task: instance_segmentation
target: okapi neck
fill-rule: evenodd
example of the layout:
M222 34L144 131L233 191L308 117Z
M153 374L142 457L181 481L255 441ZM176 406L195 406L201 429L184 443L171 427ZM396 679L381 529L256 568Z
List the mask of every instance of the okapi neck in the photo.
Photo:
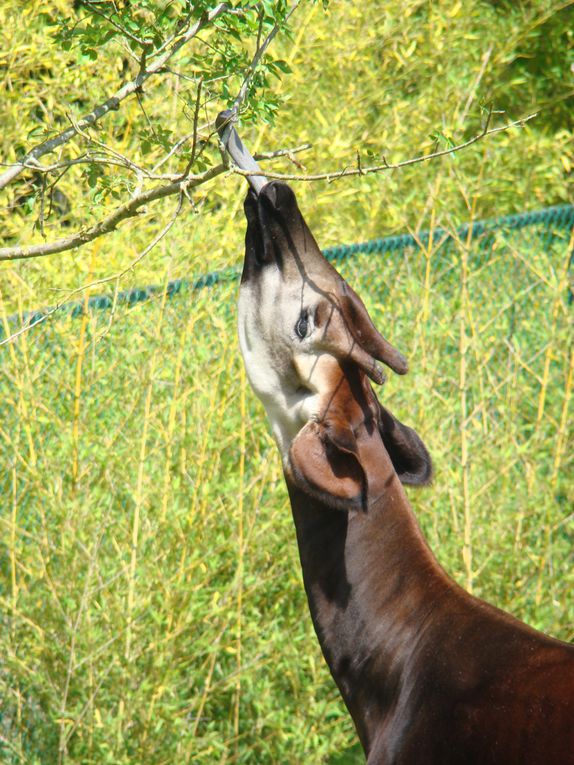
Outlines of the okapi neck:
M426 544L400 482L395 476L388 489L365 513L360 511L349 513L331 508L300 491L287 479L296 531L305 588L314 625L324 656L352 717L365 751L369 751L376 731L385 717L398 703L401 692L409 681L404 673L414 650L420 649L424 626L456 587L443 571Z

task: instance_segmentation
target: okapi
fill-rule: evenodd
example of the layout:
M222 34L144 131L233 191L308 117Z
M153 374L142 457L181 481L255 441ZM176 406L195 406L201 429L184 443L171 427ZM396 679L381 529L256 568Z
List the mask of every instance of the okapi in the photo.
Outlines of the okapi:
M293 192L285 183L260 181L245 199L247 230L238 308L240 345L250 383L267 411L281 456L294 519L305 588L312 618L325 660L351 715L369 765L574 765L574 646L546 636L499 609L467 593L448 576L436 560L423 537L402 484L428 485L432 470L428 451L415 431L399 422L378 400L369 381L383 383L382 363L401 375L407 372L407 361L376 329L361 299L324 258L300 212Z

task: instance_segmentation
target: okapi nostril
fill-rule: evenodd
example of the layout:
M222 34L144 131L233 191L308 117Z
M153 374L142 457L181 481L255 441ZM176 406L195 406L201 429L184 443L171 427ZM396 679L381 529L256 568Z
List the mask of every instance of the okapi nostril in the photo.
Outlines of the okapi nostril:
M296 206L295 196L293 192L287 184L279 181L270 181L263 189L260 196L270 207L276 210L286 210L293 202Z
M274 208L278 208L277 190L275 184L271 183L266 190L265 196Z

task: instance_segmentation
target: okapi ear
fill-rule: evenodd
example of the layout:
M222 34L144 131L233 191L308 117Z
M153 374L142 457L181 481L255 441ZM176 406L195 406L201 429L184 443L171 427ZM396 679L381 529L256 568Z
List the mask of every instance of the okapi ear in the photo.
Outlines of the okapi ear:
M308 422L294 439L289 452L289 460L288 475L298 488L337 509L366 509L366 494L367 484L365 474L358 458L356 440L351 429L341 422L333 421L327 423Z
M408 370L408 365L405 357L380 334L373 323L362 300L352 288L345 282L341 280L343 293L341 304L342 311L348 327L362 349L375 359L381 361L398 374L405 374Z
M397 419L384 407L377 400L379 411L379 429L383 443L390 457L397 474L403 484L414 485L426 485L430 483L432 478L432 462L428 450L416 432L411 428L404 425Z

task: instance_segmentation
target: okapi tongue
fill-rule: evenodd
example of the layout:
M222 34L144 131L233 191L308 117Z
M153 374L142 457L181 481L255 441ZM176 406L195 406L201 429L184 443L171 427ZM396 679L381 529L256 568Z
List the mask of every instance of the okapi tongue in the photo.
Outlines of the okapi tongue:
M268 182L266 178L261 174L261 169L248 150L246 149L233 125L234 115L231 109L219 113L216 119L216 126L221 142L239 169L248 172L258 173L258 175L247 175L247 180L257 195L261 190Z

